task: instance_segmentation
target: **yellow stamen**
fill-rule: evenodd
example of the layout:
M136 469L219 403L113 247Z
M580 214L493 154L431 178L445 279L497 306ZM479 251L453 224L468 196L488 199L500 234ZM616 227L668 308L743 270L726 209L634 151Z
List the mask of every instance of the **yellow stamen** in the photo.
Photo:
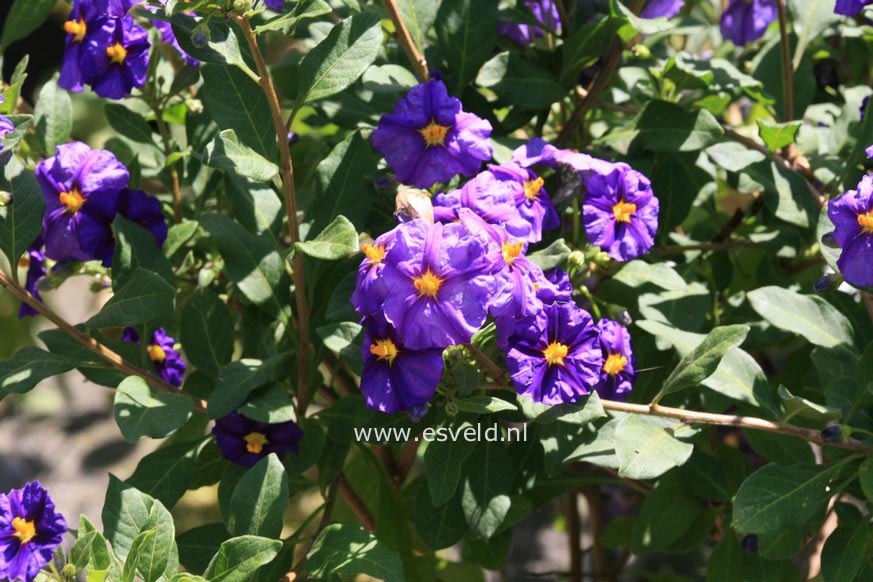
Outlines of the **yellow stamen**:
M864 232L869 234L873 233L873 210L864 214L857 216L857 220L858 224L862 227Z
M381 263L385 257L386 251L383 246L375 244L363 244L362 250L366 257L375 265L377 265Z
M556 341L553 341L543 350L543 354L549 366L554 365L564 365L563 358L567 356L569 351L567 346Z
M636 204L624 202L623 201L614 205L612 209L616 220L619 222L630 222L630 218L637 210Z
M509 266L513 265L515 259L522 255L524 243L522 242L504 242L502 245L502 254L505 261Z
M536 179L524 182L524 193L527 199L531 201L535 201L539 193L543 186L544 182L542 178L538 177Z
M397 347L390 339L386 338L386 339L375 340L370 347L371 354L376 355L381 360L387 360L390 366L397 356L399 351Z
M246 443L246 449L249 453L258 454L262 453L265 445L269 444L269 442L264 434L259 432L252 432L242 438Z
M119 65L123 64L127 56L127 51L123 45L119 41L114 44L106 49L106 53L112 63L119 64Z
M440 278L428 269L425 273L413 280L414 286L419 292L419 296L436 297L444 279Z
M445 146L445 137L450 127L440 125L433 121L424 128L419 130L425 141L427 146Z
M64 28L67 33L73 35L73 41L79 43L83 41L87 31L87 26L86 22L82 17L78 21L74 20L69 20L64 23Z
M163 348L156 344L152 344L147 347L147 351L149 356L152 361L159 364L164 362L166 358L166 354Z
M59 197L61 204L65 206L67 212L74 214L78 212L86 202L86 198L82 194L78 188L74 186L69 192L60 192Z
M626 366L628 361L626 357L619 353L615 353L608 356L603 366L603 370L610 376L614 376L623 371Z
M30 265L30 259L29 255L24 255L19 261L19 267L22 268L28 268Z
M12 526L15 531L14 535L19 538L20 542L22 545L27 543L36 536L36 529L34 521L28 521L21 517L15 517L12 522Z

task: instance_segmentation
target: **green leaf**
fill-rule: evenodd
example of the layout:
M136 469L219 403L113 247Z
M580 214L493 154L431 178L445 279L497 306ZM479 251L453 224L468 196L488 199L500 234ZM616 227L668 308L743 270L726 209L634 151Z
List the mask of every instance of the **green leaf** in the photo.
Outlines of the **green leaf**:
M338 524L333 524L324 529L316 540L307 556L307 569L314 577L325 578L342 574L364 574L390 582L404 582L403 562L398 554L384 545L361 527Z
M400 15L410 34L413 41L422 54L427 46L427 33L434 24L436 20L439 3L431 0L398 0L397 4Z
M739 488L734 499L734 528L743 533L763 533L776 534L784 530L803 526L813 518L826 497L826 487L831 475L831 467L806 464L797 464L784 467L771 463L758 470L746 479Z
M219 551L212 560L204 573L204 577L211 582L249 582L252 576L257 569L273 560L277 555L282 546L282 541L247 535L230 539L221 544Z
M353 132L335 147L317 167L316 172L319 188L317 202L313 210L314 220L311 232L318 232L341 214L349 219L359 232L364 230L376 195L370 181L360 179L376 170L378 159L372 148L359 132Z
M630 540L630 548L636 555L663 550L681 537L704 509L701 500L692 495L685 485L682 473L675 472L666 474L645 498L634 522Z
M785 386L780 385L777 391L777 395L781 400L785 408L783 423L796 416L823 424L832 419L839 418L842 414L840 410L836 408L818 404L804 398L793 395Z
M693 446L677 439L674 433L679 423L668 424L655 418L646 418L635 415L628 415L619 422L615 430L615 449L620 462L619 474L630 479L651 479L656 478L673 468L683 465L691 455Z
M785 123L769 123L759 119L757 122L760 137L772 153L795 142L798 131L802 124L800 121L796 121Z
M701 383L715 372L727 352L733 348L738 347L745 339L750 329L747 325L731 325L717 327L710 332L699 345L681 359L679 363L666 380L659 396L663 396ZM661 398L656 397L656 401Z
M298 107L304 103L316 101L341 92L354 82L375 60L381 50L383 37L380 18L376 13L364 12L352 16L333 27L327 37L307 54L300 65L299 87L297 101Z
M8 192L12 197L12 202L0 208L0 248L5 254L10 264L17 265L20 258L42 230L42 219L45 209L44 197L32 171L26 169L14 155L0 170L0 191Z
M780 412L773 398L771 388L763 371L755 359L745 351L739 348L734 348L727 352L715 372L703 381L702 385L714 391L739 401L762 407L775 416L779 416Z
M184 494L193 480L197 456L206 441L197 442L187 442L164 446L144 457L140 460L132 476L127 480L128 484L153 497L169 508L174 507L178 501Z
M821 557L821 574L823 582L853 582L860 571L865 559L865 553L870 525L867 519L863 519L855 524L841 524L830 535L825 542Z
M173 537L161 536L159 529L152 529L140 533L133 541L129 555L124 567L122 579L128 582L133 582L137 573L144 582L156 582L164 573L167 568L171 546L174 542Z
M267 160L253 149L241 143L234 130L228 129L220 132L206 148L204 155L204 163L209 166L231 172L250 179L261 182L267 182L271 180L278 174L279 170L277 165Z
M140 115L132 111L123 105L111 103L106 103L104 106L105 113L111 127L121 135L133 141L146 144L154 145L154 141L152 135L152 130L147 121Z
M688 152L703 149L719 141L724 132L716 118L706 110L690 111L686 108L669 102L654 100L647 104L637 123L638 134L635 141L648 150L656 152Z
M162 438L174 432L186 423L193 412L193 402L189 397L162 392L153 389L141 377L131 376L126 379L118 386L114 401L115 419L124 437L131 442L145 438Z
M868 501L873 501L873 457L867 457L861 464L859 468L859 479L861 487Z
M436 22L436 33L453 77L456 81L454 93L458 94L462 93L467 84L471 81L482 64L491 57L493 49L497 42L498 8L496 3L476 0L443 0L438 10Z
M233 130L240 144L253 150L268 162L274 162L277 158L278 149L275 130L266 97L258 84L238 68L208 64L201 67L203 86L198 94L204 102L205 110L209 112L220 129L225 130Z
M231 413L244 403L250 393L274 380L280 368L287 363L287 359L282 356L277 356L265 361L254 359L244 359L232 362L224 367L217 378L215 390L208 399L208 416L213 419L219 418Z
M534 252L527 256L528 260L538 266L543 270L549 270L561 266L570 254L571 250L563 238L555 241L544 249Z
M517 406L512 403L498 397L484 396L473 396L468 398L458 399L455 403L459 411L480 414L487 414L510 410L517 411Z
M277 455L271 454L263 458L254 466L246 471L235 487L230 504L230 513L227 520L227 527L232 535L258 535L263 537L278 538L282 531L284 519L284 512L289 500L288 476Z
M73 115L72 104L69 93L59 87L55 77L44 84L40 91L34 110L34 121L37 138L44 152L49 155L54 155L57 145L65 143L69 140L73 125Z
M125 218L119 214L114 218L113 225L116 241L112 267L112 282L113 290L118 292L127 284L135 271L140 268L155 273L170 285L175 286L175 277L171 263L163 254L153 234L142 226Z
M524 396L519 396L518 401L526 418L537 423L551 423L555 421L583 426L595 420L606 416L597 392L593 392L574 403L567 403L556 405L547 405L534 402L531 398Z
M423 457L425 469L427 488L430 492L431 504L435 507L441 507L454 497L461 477L461 472L463 464L475 448L475 443L464 438L453 438L450 434L448 439L444 442L432 442L425 450ZM468 421L459 424L442 427L449 431L453 431L453 435L461 435L464 430L473 427Z
M33 122L33 116L29 115L10 115L7 117L13 125L13 131L6 133L4 138L0 142L2 142L4 153L12 151L15 147L27 134Z
M78 364L77 360L54 354L35 347L25 347L18 351L11 359L0 361L0 399L11 393L24 393L33 389L37 384L50 377L64 373L75 368Z
M184 306L180 322L180 337L188 361L211 378L215 378L223 366L229 363L233 354L234 340L234 324L228 307L211 290L201 290L193 295Z
M460 501L460 496L455 496L440 505L435 505L432 500L427 487L420 487L415 501L414 518L416 529L424 544L435 551L452 546L460 540L466 532L468 528Z
M575 85L580 71L593 64L603 55L605 50L616 37L617 31L626 23L626 19L607 16L590 25L584 25L573 31L566 39L562 47L562 62L560 81L563 86Z
M103 307L101 311L88 320L86 327L93 329L111 327L125 327L169 318L172 314L176 289L156 273L137 267L128 281Z
M641 260L635 260L624 264L618 272L614 275L613 279L632 288L638 288L648 284L655 285L665 290L680 290L688 286L683 278L671 267L663 263L656 263L652 264Z
M323 0L302 0L295 5L294 9L286 14L282 14L262 25L256 26L255 31L256 35L260 35L266 32L274 32L288 37L295 29L297 24L304 19L314 18L332 12L331 6Z
M277 382L271 382L265 386L254 390L242 406L238 408L238 412L251 419L270 424L285 422L295 419L294 404L290 392L284 384Z
M223 523L209 523L204 525L195 527L180 534L177 538L181 563L187 570L197 573L204 572L212 558L218 551L221 544L230 537Z
M282 258L272 245L265 238L256 236L226 216L219 214L203 214L200 219L202 225L214 238L225 261L225 271L237 285L244 295L255 304L262 306L274 315L281 314L290 302L290 281Z
M279 233L285 214L283 205L272 185L253 181L231 172L225 175L225 191L233 209L233 217L252 233L260 235L265 234L274 240L278 240Z
M501 443L489 442L476 443L473 453L468 456L462 472L462 506L467 523L474 533L486 539L494 535L502 524L511 505L510 498L512 491L512 475L513 467L511 458Z
M122 560L126 560L134 541L141 532L157 529L162 546L169 539L170 564L176 559L177 549L174 542L175 528L171 515L160 502L117 479L114 475L110 474L108 487L102 513L102 520L106 537L111 544L116 555Z
M834 307L822 298L815 296L805 296L778 286L768 286L749 292L747 296L754 310L768 322L779 329L800 335L815 345L826 347L849 346L853 345L852 328L848 319Z
M202 20L183 13L173 14L171 19L174 35L182 49L189 55L205 63L226 64L233 64L243 73L254 80L258 77L249 67L242 55L238 39L234 31L227 23L217 19ZM205 46L195 46L192 39L198 26L208 29L207 41Z
M338 216L312 240L297 243L296 248L300 251L315 258L326 260L337 260L359 251L358 234L353 224L344 216Z
M6 17L0 41L0 51L18 40L26 37L42 25L56 4L56 0L15 0Z
M522 59L513 52L506 51L498 54L485 63L479 71L476 81L477 85L491 89L502 102L531 110L540 110L547 109L554 103L561 100L566 94L566 90L557 83L549 71Z
M707 148L705 152L712 160L715 164L724 169L731 172L738 172L746 168L751 165L765 160L767 156L761 152L734 141L725 141L713 145Z
M199 223L191 220L183 219L182 223L170 225L168 235L163 247L164 255L169 258L173 257L186 243L194 237L199 227Z

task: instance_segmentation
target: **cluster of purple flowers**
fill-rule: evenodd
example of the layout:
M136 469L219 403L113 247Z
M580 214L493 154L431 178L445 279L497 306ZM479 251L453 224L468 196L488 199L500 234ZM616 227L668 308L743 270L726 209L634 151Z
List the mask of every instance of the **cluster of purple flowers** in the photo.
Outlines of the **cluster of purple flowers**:
M15 489L6 494L0 492L0 580L30 582L35 579L42 568L51 561L55 550L61 543L63 535L67 532L67 524L63 516L56 511L55 505L48 493L38 481L28 482L22 489Z
M132 89L142 87L146 82L150 44L147 31L138 25L129 13L136 0L74 0L70 16L63 26L67 34L64 58L59 81L61 87L74 92L81 91L85 85L90 85L99 96L112 99L121 99L130 93Z
M176 348L176 340L172 337L162 328L158 328L153 333L146 347L146 351L155 369L163 381L175 387L181 387L187 366L182 359L180 353ZM133 328L129 327L124 330L122 340L140 345L139 333Z

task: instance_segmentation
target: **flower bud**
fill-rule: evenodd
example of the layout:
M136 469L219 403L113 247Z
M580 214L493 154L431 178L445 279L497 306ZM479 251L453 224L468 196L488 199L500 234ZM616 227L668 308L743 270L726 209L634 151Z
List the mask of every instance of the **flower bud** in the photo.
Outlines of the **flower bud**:
M569 268L586 268L586 259L585 254L581 251L577 250L573 251L569 254L567 259Z
M821 431L821 438L826 442L834 443L843 441L845 437L844 436L842 427L838 425L828 427Z
M757 535L751 534L744 537L741 542L741 547L744 552L748 554L754 554L758 552L759 541Z
M289 145L293 145L299 141L299 135L298 133L293 131L289 131L287 135L287 140Z
M831 248L840 248L840 247L836 240L835 235L833 231L825 234L821 237L821 243L825 246Z
M211 39L211 32L207 23L206 22L202 22L195 27L192 33L191 41L195 48L205 48Z
M201 100L192 98L186 98L184 103L186 108L189 112L194 114L198 114L202 113L204 108Z
M844 277L840 274L834 273L832 274L826 274L818 279L813 286L814 291L819 294L824 294L835 290L843 283Z
M233 0L233 9L240 13L245 13L252 9L252 4L251 0Z
M426 416L428 412L428 405L425 401L425 403L415 405L411 407L408 411L408 416L412 422L417 423L423 420Z
M384 176L375 180L373 184L374 188L379 192L389 192L393 190L395 186L395 182L391 177Z
M77 573L77 569L75 565L71 563L68 563L62 568L61 573L62 577L66 580L75 580Z
M5 207L9 205L13 202L14 198L12 192L0 191L0 207Z
M650 57L651 53L650 49L643 44L638 44L633 47L632 51L635 55L641 58L645 59Z
M394 214L395 218L401 223L408 222L420 217L431 223L434 223L434 218L433 205L429 195L425 191L411 188L402 190L396 194L395 205L396 210Z

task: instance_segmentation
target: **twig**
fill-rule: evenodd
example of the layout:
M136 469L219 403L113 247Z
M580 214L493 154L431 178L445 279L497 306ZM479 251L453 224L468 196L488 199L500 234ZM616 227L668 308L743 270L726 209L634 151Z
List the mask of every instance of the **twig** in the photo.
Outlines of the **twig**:
M337 488L339 493L345 502L360 521L364 528L371 532L375 532L375 522L372 515L358 496L351 487L344 475L341 472L337 479Z
M578 494L576 490L572 490L567 493L566 502L567 536L568 540L569 564L569 575L568 580L571 582L581 582L582 578L582 550L580 542L581 536L581 532L578 502Z
M395 0L383 0L383 4L395 27L397 39L402 47L420 82L426 82L429 78L429 73L426 60L423 54L417 48L400 14Z
M246 15L235 15L234 18L241 28L257 65L260 85L270 107L277 138L281 164L281 174L285 207L289 225L289 232L292 250L300 240L293 166L287 135L287 130L278 96L268 69L252 29ZM307 372L309 359L312 349L309 333L309 309L306 298L304 271L304 258L302 253L295 251L293 262L294 293L296 304L299 340L298 352L297 389L297 419L304 418L311 397Z
M506 375L505 371L503 370L483 352L471 343L470 344L466 344L466 346L473 354L480 363L488 370L496 381L502 382Z
M673 418L683 421L688 424L700 424L722 426L731 426L739 428L769 432L792 436L823 446L830 446L849 450L869 456L873 447L853 440L849 440L841 442L828 442L823 439L819 430L805 428L789 424L781 424L759 418L702 412L658 405L636 404L607 400L600 401L604 409L636 414Z
M592 558L594 569L594 578L599 582L606 582L607 578L606 574L607 570L607 558L605 550L601 543L603 527L603 520L601 508L600 489L595 486L586 486L581 490L587 501L590 527L590 533L592 540Z
M403 447L397 459L397 468L399 479L398 485L402 485L405 481L414 464L420 444L420 440L413 439L407 442Z
M312 541L309 545L307 550L300 559L297 564L293 566L292 571L285 576L290 581L296 580L306 563L307 557L319 535L330 523L333 509L335 503L338 486L338 482L336 479L329 487L323 508L323 512L322 517L316 530L312 537Z
M783 97L783 115L784 121L790 121L794 119L793 114L793 68L788 35L788 28L785 4L785 0L776 0L779 24L782 67Z
M622 42L616 38L613 42L605 61L586 90L586 95L579 101L570 118L561 131L555 143L559 147L566 146L583 122L587 114L596 104L600 96L609 85L620 61L622 49Z
M0 284L23 302L28 305L81 345L98 355L116 369L130 376L138 376L158 390L178 395L178 390L147 371L126 361L122 356L81 331L65 320L12 279L6 272L0 269ZM205 412L207 403L194 397L193 402L197 409Z

